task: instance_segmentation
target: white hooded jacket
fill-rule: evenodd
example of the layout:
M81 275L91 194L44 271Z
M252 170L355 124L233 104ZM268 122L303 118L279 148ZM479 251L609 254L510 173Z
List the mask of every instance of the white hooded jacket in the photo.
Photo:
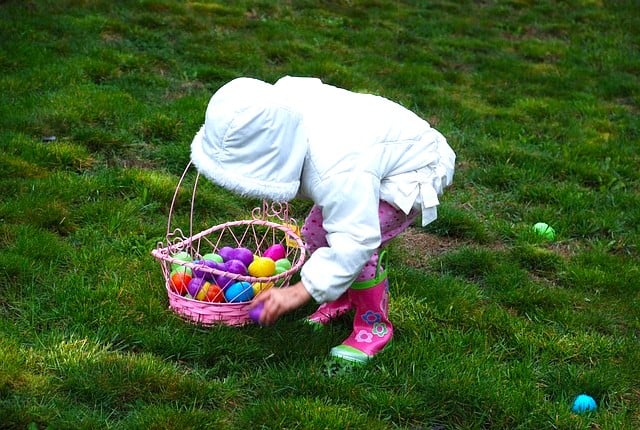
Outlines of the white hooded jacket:
M355 93L328 85L315 78L284 77L273 85L251 78L238 78L221 87L210 99L204 123L191 144L191 158L198 170L217 184L242 195L286 202L297 196L310 198L322 211L329 246L316 250L301 269L301 279L308 292L320 303L336 299L348 289L381 242L378 208L379 201L384 200L408 213L413 208L421 209L423 226L435 219L438 196L452 182L455 155L442 135L424 120L400 105L378 96Z

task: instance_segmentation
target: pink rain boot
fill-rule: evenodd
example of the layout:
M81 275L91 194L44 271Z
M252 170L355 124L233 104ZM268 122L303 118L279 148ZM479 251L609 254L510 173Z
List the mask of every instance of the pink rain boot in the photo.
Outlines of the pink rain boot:
M365 363L384 348L393 336L393 327L388 318L388 280L384 271L373 279L369 281L354 283L347 293L355 309L355 313L352 333L342 344L332 348L330 352L331 356L359 363Z
M352 309L352 305L348 295L348 291L347 291L335 301L322 304L315 312L305 319L305 322L312 325L317 328L321 328L334 319L339 317Z

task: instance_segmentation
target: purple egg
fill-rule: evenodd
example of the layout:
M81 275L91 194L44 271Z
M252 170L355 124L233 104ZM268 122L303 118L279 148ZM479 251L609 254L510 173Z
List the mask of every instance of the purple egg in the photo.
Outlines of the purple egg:
M192 269L193 277L196 278L201 278L204 276L205 272L201 270L201 267L204 267L204 261L202 260L197 260L192 262L196 266Z
M219 270L224 271L228 273L227 275L219 275L215 276L215 282L220 288L224 289L235 282L237 282L236 275L246 276L249 273L246 267L241 261L232 259L227 261L218 267Z
M198 277L193 277L187 286L187 290L189 294L193 297L195 297L203 285L207 282L204 278Z
M216 283L220 288L224 290L225 289L230 285L237 281L234 279L225 275L217 275L215 278Z
M225 262L229 260L233 259L233 255L236 249L228 246L224 247L220 248L217 253L223 260Z
M262 313L264 306L263 302L259 302L254 308L250 309L249 313L249 317L256 323L260 323L260 317Z
M239 248L235 248L231 254L231 259L241 261L245 266L249 266L253 262L254 256L253 252L247 248L241 247L237 247Z
M230 273L237 274L244 276L248 273L246 265L240 260L233 259L224 263L225 271Z
M198 264L193 270L194 277L201 277L210 282L215 280L214 274L206 270L201 269L204 267L213 269L217 269L223 271L225 270L223 263L219 263L215 261L211 260L201 260Z

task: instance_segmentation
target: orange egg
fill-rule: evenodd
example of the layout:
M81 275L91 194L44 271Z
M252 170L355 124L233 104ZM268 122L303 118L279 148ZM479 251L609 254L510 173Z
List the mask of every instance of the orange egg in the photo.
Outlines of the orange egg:
M185 295L187 291L187 286L189 282L190 282L192 278L190 273L188 273L184 270L177 270L170 273L170 284L173 290L177 293L181 295Z

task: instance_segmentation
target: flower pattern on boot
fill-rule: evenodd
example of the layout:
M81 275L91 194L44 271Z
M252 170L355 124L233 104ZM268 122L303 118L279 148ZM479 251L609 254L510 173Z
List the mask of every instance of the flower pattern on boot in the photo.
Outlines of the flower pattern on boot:
M362 315L362 319L365 323L369 325L373 325L380 322L382 318L381 314L368 310Z
M381 322L382 323L375 323L372 328L372 333L377 336L382 338L383 337L388 333L387 325L385 323Z
M366 330L362 329L357 333L355 338L356 342L363 343L371 343L373 340L373 334L369 332Z

